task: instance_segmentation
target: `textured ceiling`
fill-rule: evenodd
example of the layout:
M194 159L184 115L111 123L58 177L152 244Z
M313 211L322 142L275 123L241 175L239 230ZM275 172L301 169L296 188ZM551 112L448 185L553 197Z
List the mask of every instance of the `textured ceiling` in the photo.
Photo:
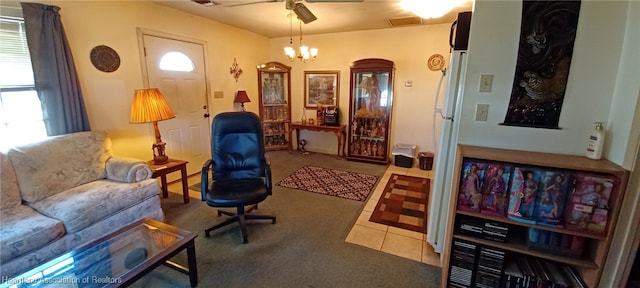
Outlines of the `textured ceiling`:
M305 0L296 1L303 4L319 19L302 26L305 35L389 28L394 27L391 23L400 23L404 25L421 25L451 23L455 20L457 13L461 11L472 11L472 2L465 2L453 11L438 19L417 19L423 24L416 24L415 15L401 8L398 0L383 1L379 0L366 0L362 2L334 2L312 3ZM286 9L284 1L251 4L235 6L235 5L253 2L265 2L258 0L213 0L218 5L206 6L187 0L172 1L164 0L149 0L169 7L247 30L270 38L290 36L290 24L288 15L291 11ZM297 19L294 19L293 29L295 35L297 30Z

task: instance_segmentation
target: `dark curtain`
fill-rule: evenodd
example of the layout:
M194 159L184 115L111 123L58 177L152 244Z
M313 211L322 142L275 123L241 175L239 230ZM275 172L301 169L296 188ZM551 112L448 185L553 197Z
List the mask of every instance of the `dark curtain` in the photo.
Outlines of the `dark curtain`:
M77 74L72 55L63 26L60 19L59 7L35 3L21 3L25 22L25 28L34 74L35 86L42 104L47 134L51 136L84 131L89 131L90 127Z

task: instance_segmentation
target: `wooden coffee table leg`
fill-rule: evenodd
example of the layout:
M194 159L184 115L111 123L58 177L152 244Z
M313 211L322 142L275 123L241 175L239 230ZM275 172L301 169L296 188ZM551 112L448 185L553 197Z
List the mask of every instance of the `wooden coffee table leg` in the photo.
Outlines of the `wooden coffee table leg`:
M195 245L194 241L192 240L187 248L188 265L189 275L191 287L196 287L198 283L197 266L196 260Z

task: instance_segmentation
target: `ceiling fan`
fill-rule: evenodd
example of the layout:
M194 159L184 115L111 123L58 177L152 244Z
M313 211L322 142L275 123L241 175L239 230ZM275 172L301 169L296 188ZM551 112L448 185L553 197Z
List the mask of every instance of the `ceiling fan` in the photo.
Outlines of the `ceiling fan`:
M318 19L317 18L302 2L302 0L265 0L245 2L235 4L227 5L223 5L217 1L209 0L190 0L205 6L214 6L219 5L225 7L234 7L250 5L262 3L286 2L285 8L288 10L292 10L298 17L301 20L306 24L311 22ZM362 2L365 0L303 0L310 3L331 2Z

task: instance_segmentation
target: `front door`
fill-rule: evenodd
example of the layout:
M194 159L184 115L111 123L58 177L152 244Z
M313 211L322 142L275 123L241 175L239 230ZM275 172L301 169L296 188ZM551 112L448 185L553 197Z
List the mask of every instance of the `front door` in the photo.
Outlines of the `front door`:
M143 34L142 37L148 81L148 88L159 88L176 115L173 119L158 122L163 142L167 142L166 151L167 157L188 161L187 170L189 175L199 173L203 163L210 158L210 140L208 116L204 44L191 41L184 41L156 35ZM169 181L179 179L179 173L168 174Z

